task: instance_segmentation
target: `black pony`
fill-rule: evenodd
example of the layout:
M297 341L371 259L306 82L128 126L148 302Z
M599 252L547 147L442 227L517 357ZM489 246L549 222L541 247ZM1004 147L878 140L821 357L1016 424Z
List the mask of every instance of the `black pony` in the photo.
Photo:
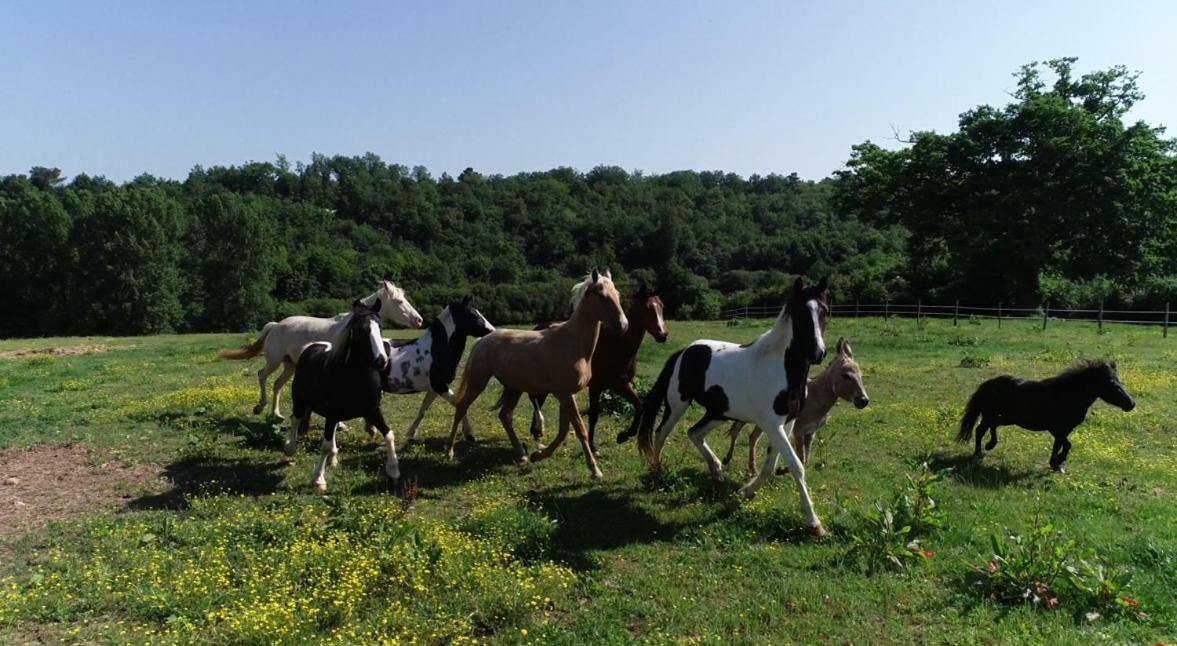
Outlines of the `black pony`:
M382 373L388 366L388 357L379 326L380 299L376 299L371 307L357 300L353 303L350 318L332 343L320 342L308 344L299 355L292 388L293 409L287 453L292 456L297 446L298 432L308 429L311 413L317 413L325 418L324 434L321 446L321 455L315 470L313 484L320 491L326 491L325 469L328 463L336 467L338 450L335 441L336 426L343 421L360 417L380 431L387 444L388 454L386 466L387 475L395 482L400 476L393 436L380 410Z
M1048 431L1055 437L1049 466L1060 473L1071 447L1068 436L1085 418L1088 410L1097 398L1130 412L1135 406L1135 401L1126 391L1117 373L1115 362L1083 360L1073 367L1054 377L1038 381L1022 379L1007 375L996 377L981 384L968 402L956 440L963 443L972 438L974 425L980 417L975 434L975 458L983 457L981 441L987 430L991 438L984 448L991 451L997 444L997 427L1010 424L1034 431Z

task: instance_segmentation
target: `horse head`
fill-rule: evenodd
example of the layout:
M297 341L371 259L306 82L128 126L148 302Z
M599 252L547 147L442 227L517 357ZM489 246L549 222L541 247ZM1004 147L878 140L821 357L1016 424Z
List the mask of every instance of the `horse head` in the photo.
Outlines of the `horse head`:
M1126 412L1134 409L1136 405L1134 398L1129 395L1118 375L1115 361L1098 363L1097 373L1100 379L1097 393L1099 397L1109 404L1119 407Z
M865 408L870 400L865 388L861 369L855 360L849 342L844 338L839 338L837 345L837 356L830 365L830 369L834 371L834 381L833 388L835 393L839 398L852 403L859 409Z
M378 371L383 372L388 365L388 352L380 330L380 315L382 306L381 299L377 297L371 305L365 305L362 300L357 299L353 302L350 319L344 331L346 338L344 342L348 358L357 352L359 356L370 355L373 367Z
M602 271L594 269L590 276L573 288L574 318L579 314L586 315L592 320L602 323L606 329L616 333L623 333L629 328L629 322L621 306L620 295L613 282L608 268Z
M379 313L382 319L393 321L397 324L416 329L423 325L423 319L414 307L408 300L403 289L386 280L381 280L377 294L378 301L384 303Z
M475 308L471 306L471 296L466 296L461 301L453 302L447 307L455 327L455 334L481 338L495 331L495 327Z
M823 335L828 311L828 279L823 277L816 285L806 286L799 275L794 283L785 306L785 312L791 320L793 333L790 347L796 350L812 364L819 364L824 358L826 351Z
M644 283L634 295L632 304L629 310L629 316L632 324L638 324L659 343L665 343L668 337L668 333L664 317L664 306L657 290L648 290Z

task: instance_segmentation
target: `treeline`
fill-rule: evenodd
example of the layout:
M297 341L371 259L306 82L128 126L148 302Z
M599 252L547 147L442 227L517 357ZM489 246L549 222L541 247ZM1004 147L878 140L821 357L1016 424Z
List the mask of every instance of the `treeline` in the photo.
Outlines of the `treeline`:
M569 285L593 266L610 266L619 283L658 285L673 317L708 317L727 307L780 303L790 274L831 275L836 300L935 299L982 303L1081 305L1101 301L1133 305L1177 299L1177 180L1173 141L1146 124L1123 125L1120 118L1140 96L1134 76L1119 68L1072 78L1070 59L1022 69L1014 102L1002 109L983 106L962 115L957 134L914 133L908 146L891 151L868 143L855 147L845 170L819 183L781 175L742 177L730 173L685 171L650 176L613 167L485 176L469 168L456 178L385 162L378 157L313 156L307 164L285 161L194 169L183 182L144 175L122 185L82 174L66 180L58 169L40 167L0 179L0 336L248 330L291 313L331 315L387 277L398 283L427 318L451 300L470 293L492 321L522 323L563 315Z

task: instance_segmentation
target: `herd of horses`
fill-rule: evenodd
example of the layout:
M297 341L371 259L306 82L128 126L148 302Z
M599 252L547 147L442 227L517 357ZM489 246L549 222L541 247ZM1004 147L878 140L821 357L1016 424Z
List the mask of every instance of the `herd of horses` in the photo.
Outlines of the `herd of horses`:
M570 318L524 330L496 328L466 299L448 304L420 337L407 341L384 340L379 329L383 320L418 329L424 322L400 288L385 280L373 294L353 302L350 311L329 319L297 316L266 324L252 345L219 352L226 359L246 359L264 354L267 362L258 372L259 398L254 414L265 411L267 377L283 368L273 387L270 413L280 420L279 393L292 376L293 411L285 451L292 457L313 413L324 417L324 430L312 485L325 492L327 468L337 466L336 434L347 420L362 418L369 433L382 437L387 449L385 472L394 483L401 477L394 436L380 409L382 394L426 394L406 437L410 443L430 405L440 396L455 408L446 453L453 459L459 425L468 441L475 441L467 412L493 379L503 386L495 407L518 460L536 462L550 457L573 429L592 478L601 479L594 436L603 392L612 391L634 405L633 422L617 436L618 444L636 436L638 448L650 468L658 468L666 439L693 403L704 411L687 433L714 478L721 480L743 426L751 424L747 468L755 475L739 492L750 499L774 472L779 458L796 483L806 524L818 536L826 533L813 508L804 476L814 435L839 399L864 409L870 401L849 341L839 338L833 360L811 380L810 367L821 364L827 353L824 335L829 308L827 280L808 285L798 276L771 327L748 344L698 339L670 356L644 399L633 390L637 355L647 333L661 344L669 339L660 295L642 285L625 306L608 270L595 270L573 288ZM988 450L996 447L998 426L1013 425L1054 435L1050 466L1060 472L1071 447L1068 437L1098 398L1129 412L1136 404L1122 384L1113 361L1081 361L1058 376L1038 381L1001 376L982 383L967 403L957 440L976 439L975 457L982 458L982 438L989 433ZM514 410L525 393L534 405L530 431L538 446L530 455L514 429ZM543 402L550 395L559 403L559 429L549 445L537 444L544 433ZM730 446L722 462L704 441L711 430L730 422ZM475 338L456 395L452 388L467 341ZM582 418L573 396L589 388L588 426ZM769 446L759 470L755 468L758 439L767 435Z

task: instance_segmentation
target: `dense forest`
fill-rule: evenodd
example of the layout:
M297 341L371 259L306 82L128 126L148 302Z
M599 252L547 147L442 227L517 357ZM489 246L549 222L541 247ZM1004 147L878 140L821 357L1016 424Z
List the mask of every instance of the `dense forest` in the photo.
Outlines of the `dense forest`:
M981 106L962 114L955 133L914 132L893 148L867 142L854 147L844 169L817 183L790 176L686 171L649 175L604 165L583 173L569 168L504 176L465 170L456 178L383 161L377 156L314 156L305 164L285 160L193 169L183 182L143 175L121 185L82 173L67 179L57 168L35 167L28 174L0 177L0 336L245 330L292 313L333 314L354 297L372 293L380 277L395 280L427 319L449 300L471 293L492 322L522 323L562 315L569 285L593 266L609 266L622 286L644 283L660 287L672 317L712 317L725 307L780 303L789 274L830 275L836 300L910 300L1026 304L1150 306L1177 299L1177 145L1158 127L1122 120L1141 95L1134 74L1119 67L1075 76L1073 58L1024 66L1008 106Z

